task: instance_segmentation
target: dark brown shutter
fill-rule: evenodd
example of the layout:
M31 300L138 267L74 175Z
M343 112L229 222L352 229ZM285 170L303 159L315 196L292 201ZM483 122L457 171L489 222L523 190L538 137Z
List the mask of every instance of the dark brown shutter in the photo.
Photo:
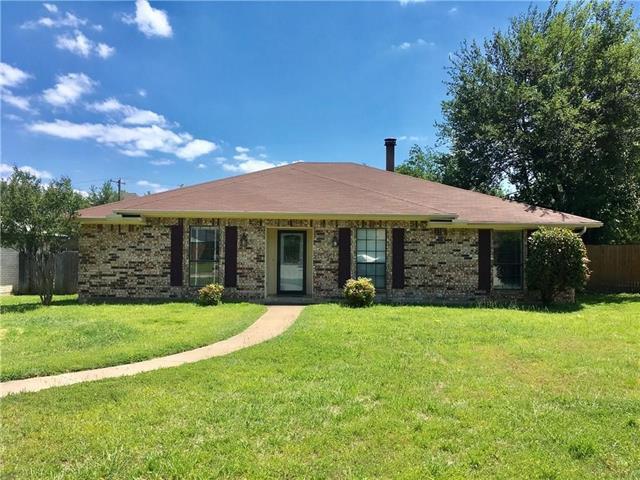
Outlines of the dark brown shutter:
M238 233L237 226L225 226L225 268L224 281L225 287L237 287L237 253Z
M341 289L351 276L351 228L338 228L338 285Z
M183 223L180 219L179 224L171 226L171 248L170 271L170 286L183 286Z
M405 287L405 259L404 236L405 230L402 228L394 228L392 231L392 288L397 289L401 289Z
M479 274L478 281L478 289L489 292L491 288L491 230L485 229L480 229L478 232L478 270Z

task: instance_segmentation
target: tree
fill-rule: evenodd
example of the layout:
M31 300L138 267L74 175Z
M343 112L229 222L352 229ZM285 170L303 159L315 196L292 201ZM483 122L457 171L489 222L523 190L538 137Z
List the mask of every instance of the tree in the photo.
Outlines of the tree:
M0 239L2 246L13 248L26 255L35 268L36 284L43 305L49 305L52 299L55 274L55 255L64 249L65 242L77 234L78 224L75 220L75 213L83 204L83 198L72 187L70 179L65 177L52 181L45 187L38 178L15 167L11 177L0 182L0 194L2 198L0 205L0 228L2 232Z
M532 234L529 241L526 265L526 275L528 287L540 291L543 303L547 305L552 302L556 294L570 288L579 289L584 287L589 277L588 261L586 249L580 237L567 228L543 228Z
M544 11L531 7L526 14L513 19L507 32L496 32L480 46L474 42L462 45L449 66L448 97L442 104L443 121L438 125L440 140L450 148L447 183L490 193L505 183L514 191L515 200L602 220L605 228L588 231L588 240L609 243L640 241L640 30L633 17L631 8L620 2L569 4L560 10L555 2Z
M90 205L93 206L115 202L133 194L122 190L119 198L117 189L112 184L110 181L105 181L100 188L93 185L90 187L87 199Z
M445 154L435 151L428 147L423 148L416 144L409 149L409 158L395 168L396 172L406 175L433 181L442 182L443 178L443 171Z

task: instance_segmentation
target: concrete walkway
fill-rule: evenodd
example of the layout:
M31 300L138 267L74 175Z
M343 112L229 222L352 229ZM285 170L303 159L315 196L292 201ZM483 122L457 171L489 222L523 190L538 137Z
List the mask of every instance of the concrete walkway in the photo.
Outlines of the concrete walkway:
M33 392L49 388L109 378L133 375L158 369L167 368L225 355L268 340L279 335L292 325L305 306L278 305L267 307L267 311L255 322L245 330L234 336L207 346L175 354L134 363L55 375L17 380L0 383L0 397L23 392Z

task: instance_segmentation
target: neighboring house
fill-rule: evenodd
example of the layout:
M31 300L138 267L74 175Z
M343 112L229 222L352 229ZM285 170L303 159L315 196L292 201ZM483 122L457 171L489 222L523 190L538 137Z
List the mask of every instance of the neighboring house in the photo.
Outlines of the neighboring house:
M449 186L393 173L395 139L387 139L387 171L352 163L298 163L81 210L79 289L80 298L99 297L137 298L193 296L199 287L212 282L224 283L228 297L259 300L271 297L301 295L316 301L339 297L346 278L363 276L372 278L381 299L392 301L470 301L485 297L505 294L520 297L527 291L524 270L527 232L542 225L562 226L578 230L602 226L598 221L523 204Z
M19 277L19 252L10 248L2 247L0 249L0 293L11 293L18 289Z

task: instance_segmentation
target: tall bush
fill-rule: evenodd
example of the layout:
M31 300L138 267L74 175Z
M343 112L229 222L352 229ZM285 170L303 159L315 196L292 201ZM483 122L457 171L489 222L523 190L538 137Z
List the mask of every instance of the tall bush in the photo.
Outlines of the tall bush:
M581 238L570 230L565 228L543 228L532 234L529 241L526 268L527 284L530 289L539 290L544 304L551 304L556 294L570 288L578 289L583 288L590 274L586 249Z

